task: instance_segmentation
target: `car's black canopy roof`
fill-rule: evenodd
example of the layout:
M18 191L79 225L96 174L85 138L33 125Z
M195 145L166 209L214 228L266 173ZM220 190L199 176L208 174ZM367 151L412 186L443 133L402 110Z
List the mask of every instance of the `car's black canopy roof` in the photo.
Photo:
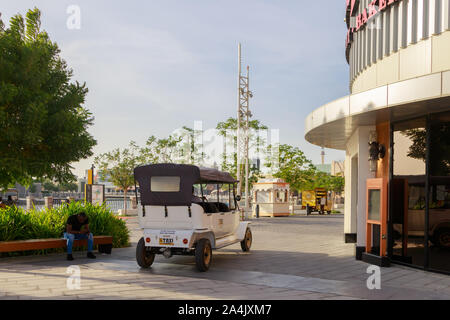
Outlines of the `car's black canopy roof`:
M190 206L192 203L192 185L199 183L233 183L237 182L229 173L210 168L201 168L192 165L176 164L152 164L140 166L134 169L134 174L135 180L139 183L141 198L141 204L146 205L184 206ZM151 178L157 176L171 176L180 177L180 185L179 192L151 192Z
M223 172L213 168L207 168L201 167L199 168L200 172L200 179L195 183L235 183L238 181L232 177L230 173L226 172Z

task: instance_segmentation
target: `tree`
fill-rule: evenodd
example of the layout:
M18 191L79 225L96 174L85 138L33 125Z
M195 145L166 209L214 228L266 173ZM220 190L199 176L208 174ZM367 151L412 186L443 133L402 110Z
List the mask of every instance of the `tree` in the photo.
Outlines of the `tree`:
M78 186L75 182L75 180L71 181L58 183L50 180L46 179L42 182L42 186L45 191L50 192L71 191L75 192L78 190Z
M130 142L129 147L122 150L118 148L110 152L104 153L95 158L95 162L102 180L108 180L112 181L114 185L118 187L124 191L124 210L126 215L127 209L127 195L128 189L134 185L134 169L136 167L144 162L144 158L139 147L134 142Z
M299 191L308 190L314 179L314 175L316 172L315 168L310 161L299 148L284 144L279 146L278 155L268 156L266 162L266 166L272 169L273 174L275 177L280 178L290 184L290 189ZM278 159L274 159L273 157L278 157ZM277 162L279 166L276 166Z
M145 147L141 148L137 148L136 150L141 156L141 161L147 163L175 163L180 153L179 147L181 139L180 137L171 135L167 138L159 139L152 135L149 139L147 139Z
M224 149L222 155L222 159L221 170L229 172L233 177L237 178L237 119L231 117L224 121L218 123L216 127L219 135L223 137L224 141ZM265 143L259 134L254 134L261 130L266 130L269 128L261 122L257 119L249 121L249 126L250 130L249 135L249 149L254 148L259 153L261 150L261 146ZM249 167L249 190L258 180L262 176L259 168L250 164ZM227 148L231 139L233 150L230 158ZM241 166L241 170L244 171L244 166ZM243 171L240 176L244 176Z
M3 22L0 23L0 155L0 187L7 188L17 183L29 186L33 180L46 178L59 181L69 181L74 178L70 164L93 155L91 149L97 144L87 130L94 120L90 112L83 107L88 90L84 84L70 82L73 72L59 55L60 51L56 43L52 42L46 32L41 30L40 11L36 8L28 11L25 19L19 14L11 18L9 28L5 28Z

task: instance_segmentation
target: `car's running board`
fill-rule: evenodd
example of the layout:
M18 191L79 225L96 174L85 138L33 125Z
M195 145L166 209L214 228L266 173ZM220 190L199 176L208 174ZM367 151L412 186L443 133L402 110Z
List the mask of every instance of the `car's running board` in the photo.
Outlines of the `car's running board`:
M216 239L216 242L215 249L219 249L239 242L242 241L238 239L234 236L229 236L220 239Z

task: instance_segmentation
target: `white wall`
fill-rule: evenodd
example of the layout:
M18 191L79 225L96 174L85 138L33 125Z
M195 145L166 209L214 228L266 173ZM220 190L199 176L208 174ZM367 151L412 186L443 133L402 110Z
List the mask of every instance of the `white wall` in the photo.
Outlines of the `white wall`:
M356 173L352 167L352 160L354 157L358 157L358 137L359 129L357 129L350 138L347 142L346 148L346 156L345 161L348 165L345 168L345 186L344 191L345 195L344 216L344 233L346 234L357 233L357 223L356 216L351 212L355 212L354 210L355 200L352 196L352 189L356 186L352 186L352 182Z
M376 126L364 126L358 128L353 134L347 142L346 157L346 163L348 164L345 169L345 199L344 222L344 233L357 233L357 246L365 246L366 228L366 180L370 178L374 178L374 173L369 172L369 164L368 160L369 156L368 148L368 144L370 132L376 130ZM352 164L352 159L358 157L357 170ZM353 178L357 173L357 179Z

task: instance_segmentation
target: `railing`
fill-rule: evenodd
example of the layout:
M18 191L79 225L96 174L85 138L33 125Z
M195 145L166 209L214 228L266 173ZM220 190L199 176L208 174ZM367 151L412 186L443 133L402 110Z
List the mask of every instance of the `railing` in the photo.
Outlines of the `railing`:
M107 197L105 203L106 201L106 206L107 206L112 210L116 212L121 209L124 209L124 199L119 197L113 197L111 198ZM132 206L130 198L127 198L127 209L131 209Z
M108 207L113 211L116 212L121 209L124 209L124 197L106 197L105 204ZM35 209L39 211L45 208L45 199L33 199L32 202ZM58 208L65 204L66 204L70 201L68 199L54 198L53 201L53 207ZM27 206L26 199L19 199L16 203L17 206L25 210ZM131 198L127 198L127 209L132 209L132 203ZM75 201L85 201L81 200L75 199ZM139 199L137 199L137 200L139 204Z

